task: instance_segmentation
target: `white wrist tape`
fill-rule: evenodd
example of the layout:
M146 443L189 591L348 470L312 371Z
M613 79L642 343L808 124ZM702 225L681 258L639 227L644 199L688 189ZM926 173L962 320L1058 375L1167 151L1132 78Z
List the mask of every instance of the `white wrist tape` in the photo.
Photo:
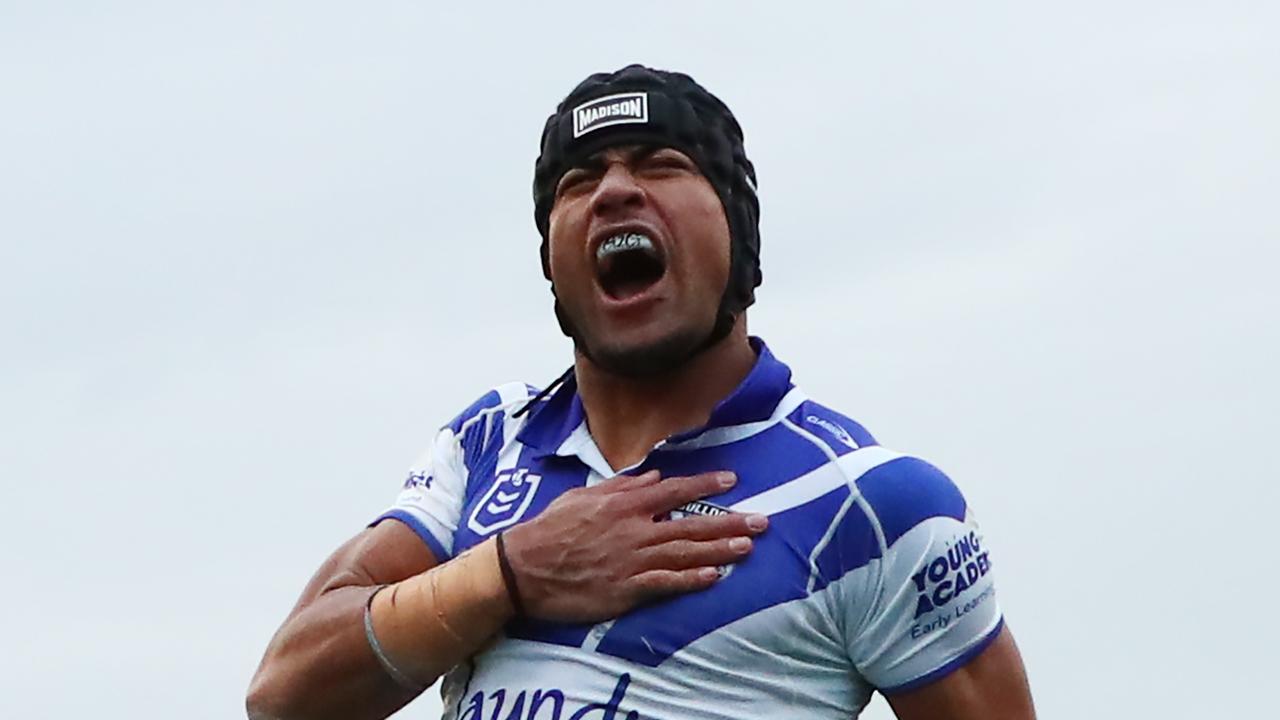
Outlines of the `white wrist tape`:
M405 689L417 692L423 691L426 687L415 681L398 668L389 658L380 644L374 631L371 610L373 599L387 585L380 585L370 595L365 605L363 620L366 638L375 657L388 675L399 685Z

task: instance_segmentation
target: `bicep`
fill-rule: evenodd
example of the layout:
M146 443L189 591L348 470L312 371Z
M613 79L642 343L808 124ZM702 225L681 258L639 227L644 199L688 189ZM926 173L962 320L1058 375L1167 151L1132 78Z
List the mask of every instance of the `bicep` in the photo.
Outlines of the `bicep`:
M904 692L885 695L899 720L987 720L993 718L1012 720L1033 720L1035 716L1029 687L1021 657L1010 631L1006 626L992 643L966 664L935 682Z
M439 560L415 531L400 521L388 519L365 529L342 545L324 561L309 581L291 615L297 613L325 593L345 587L368 587L398 582L426 571L438 564Z

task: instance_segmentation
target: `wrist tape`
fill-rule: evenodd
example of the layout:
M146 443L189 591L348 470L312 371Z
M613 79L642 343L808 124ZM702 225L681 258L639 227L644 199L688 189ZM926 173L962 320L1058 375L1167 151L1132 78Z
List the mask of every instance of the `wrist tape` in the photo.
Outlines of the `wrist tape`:
M366 633L372 650L388 674L406 689L423 690L443 674L479 650L512 615L512 604L499 562L495 540L489 540L426 572L380 589L371 596L366 613Z

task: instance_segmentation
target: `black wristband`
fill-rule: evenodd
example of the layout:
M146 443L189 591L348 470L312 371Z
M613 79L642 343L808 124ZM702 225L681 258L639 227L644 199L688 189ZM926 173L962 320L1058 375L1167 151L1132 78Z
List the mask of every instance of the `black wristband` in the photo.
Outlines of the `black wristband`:
M497 533L496 538L496 547L498 560L506 589L510 598L517 617L525 616L525 612L514 572L511 566L506 552L503 533Z

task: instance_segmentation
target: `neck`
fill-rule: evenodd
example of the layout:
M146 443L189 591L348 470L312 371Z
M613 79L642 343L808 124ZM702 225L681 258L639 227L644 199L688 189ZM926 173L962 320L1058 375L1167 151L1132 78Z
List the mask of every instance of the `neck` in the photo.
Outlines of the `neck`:
M732 331L724 338L674 370L655 376L639 378L618 376L604 371L579 353L575 360L575 376L592 437L612 468L628 467L642 461L657 443L675 434L705 425L713 409L739 385L753 367L757 356L748 341L744 315L740 315Z

